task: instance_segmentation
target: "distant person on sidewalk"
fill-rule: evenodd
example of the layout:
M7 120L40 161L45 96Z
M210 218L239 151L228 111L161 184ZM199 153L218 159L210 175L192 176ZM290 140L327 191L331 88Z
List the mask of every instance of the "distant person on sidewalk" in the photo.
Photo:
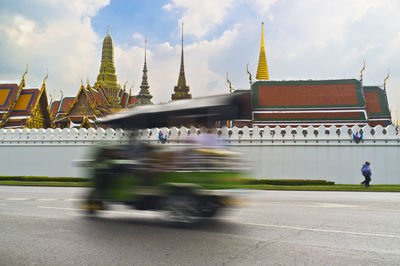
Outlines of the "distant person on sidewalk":
M362 166L361 170L363 177L364 175L365 180L362 182L361 181L361 185L365 185L365 187L369 187L370 185L369 186L371 179L371 174L370 162L366 161L364 165Z

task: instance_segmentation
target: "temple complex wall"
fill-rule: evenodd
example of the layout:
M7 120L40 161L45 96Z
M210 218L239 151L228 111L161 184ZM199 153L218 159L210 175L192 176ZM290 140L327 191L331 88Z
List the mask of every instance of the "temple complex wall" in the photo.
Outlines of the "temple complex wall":
M400 177L397 166L400 156L400 138L397 127L391 126L385 128L378 126L372 128L368 126L362 128L364 138L357 144L352 138L353 133L360 132L360 128L334 127L305 128L278 127L272 128L266 127L261 129L257 127L251 128L223 128L218 131L218 139L232 149L241 152L251 167L254 178L282 179L321 179L334 181L338 184L358 184L362 179L360 169L363 162L370 161L372 170L372 184L400 184ZM125 144L130 142L130 132L126 132L121 129L83 129L0 129L0 147L1 175L21 175L67 177L75 176L80 177L85 175L74 162L82 158L87 158L95 144ZM188 136L207 134L205 129L188 128L156 128L141 130L137 141L162 145L182 145ZM160 131L168 135L168 143L162 144L157 137Z

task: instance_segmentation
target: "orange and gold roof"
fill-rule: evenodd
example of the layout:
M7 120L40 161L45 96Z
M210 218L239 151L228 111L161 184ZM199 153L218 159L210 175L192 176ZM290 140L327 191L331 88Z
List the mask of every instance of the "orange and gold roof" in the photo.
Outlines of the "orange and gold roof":
M8 110L11 106L13 102L16 98L18 92L19 86L16 84L0 84L0 110Z

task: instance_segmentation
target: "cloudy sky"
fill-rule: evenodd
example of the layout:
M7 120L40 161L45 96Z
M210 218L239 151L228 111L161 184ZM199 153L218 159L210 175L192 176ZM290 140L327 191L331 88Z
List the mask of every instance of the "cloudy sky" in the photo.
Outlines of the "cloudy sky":
M261 24L263 20L269 73L272 80L359 78L364 58L366 62L364 85L382 85L389 68L391 73L387 86L390 105L394 115L400 108L400 15L400 0L390 0L212 0L193 1L189 0L27 0L1 0L0 5L0 81L19 81L27 63L29 67L27 82L30 87L40 86L48 68L49 76L47 84L48 91L59 98L61 88L65 95L75 96L82 80L94 84L100 67L101 46L109 25L115 48L115 60L119 84L133 85L133 92L138 93L142 73L144 50L144 35L148 40L148 63L150 90L154 97L154 102L165 102L169 100L178 79L180 54L180 22L184 20L185 44L185 64L187 81L193 96L200 96L226 93L228 89L225 79L227 71L234 88L249 88L246 64L255 77L260 44Z

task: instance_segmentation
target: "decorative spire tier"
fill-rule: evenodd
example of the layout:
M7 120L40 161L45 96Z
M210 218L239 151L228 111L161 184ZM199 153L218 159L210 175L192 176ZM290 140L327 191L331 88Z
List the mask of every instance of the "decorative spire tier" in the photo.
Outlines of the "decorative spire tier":
M269 76L267 63L265 50L264 41L264 33L263 27L264 23L262 22L261 44L260 50L259 59L257 70L256 79L261 80L269 80Z
M102 55L101 64L98 77L97 78L97 83L102 83L107 92L110 102L111 107L115 109L120 109L118 93L121 87L117 83L117 77L115 73L116 71L114 63L114 52L113 43L108 27L108 31L107 35L104 39L102 49Z
M180 71L177 86L174 87L174 92L171 97L172 100L189 99L193 98L189 92L189 86L186 85L186 81L184 67L184 61L183 42L183 21L182 24L182 37L181 56L181 60Z
M153 96L150 94L149 89L147 70L146 56L147 46L147 39L145 39L145 48L144 65L143 69L142 82L140 86L140 91L138 96L137 97L138 101L137 101L136 105L141 105L152 104L151 99Z

